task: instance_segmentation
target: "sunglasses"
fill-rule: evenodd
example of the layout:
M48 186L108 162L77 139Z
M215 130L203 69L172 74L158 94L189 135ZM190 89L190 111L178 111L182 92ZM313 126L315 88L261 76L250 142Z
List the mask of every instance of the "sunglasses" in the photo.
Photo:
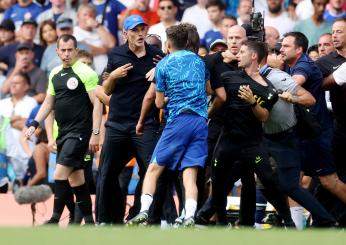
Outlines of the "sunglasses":
M149 34L145 37L149 38L147 37L154 37L160 40L161 42L161 37L159 35L155 34Z
M171 10L173 9L173 6L162 6L161 5L160 10L166 10L164 9Z

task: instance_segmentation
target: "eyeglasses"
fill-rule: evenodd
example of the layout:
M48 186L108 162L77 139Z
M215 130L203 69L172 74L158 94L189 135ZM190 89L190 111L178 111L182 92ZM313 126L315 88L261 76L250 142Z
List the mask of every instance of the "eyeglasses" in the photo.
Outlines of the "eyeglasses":
M155 34L149 34L145 37L149 38L147 37L154 37L160 40L161 42L161 37L159 35Z
M173 9L173 6L162 6L161 5L160 10L166 10L164 9L171 10Z

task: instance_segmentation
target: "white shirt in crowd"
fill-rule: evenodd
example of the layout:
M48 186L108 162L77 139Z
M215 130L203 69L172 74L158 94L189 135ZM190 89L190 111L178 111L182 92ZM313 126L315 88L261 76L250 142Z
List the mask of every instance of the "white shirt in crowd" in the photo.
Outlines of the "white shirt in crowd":
M185 22L193 24L196 26L200 38L204 37L205 33L214 27L213 26L213 25L209 19L208 16L207 10L197 5L187 8L184 12L181 22L183 23Z
M264 20L264 25L266 26L270 26L274 27L279 31L280 35L280 37L283 37L284 34L293 30L295 23L290 17L289 19L288 13L285 11L284 10L281 14L281 15L273 17L268 14L265 15Z
M74 27L74 35L76 38L78 42L84 42L91 45L98 47L102 47L103 45L102 41L98 33L94 30L90 32L82 29L78 26ZM106 54L101 54L99 55L95 55L94 58L94 64L96 73L100 75L107 64L108 58Z
M162 22L160 22L150 27L148 31L148 34L155 34L160 36L161 38L162 45L162 49L164 52L165 43L167 39L166 30L166 29ZM178 25L179 23L177 20L174 25Z
M297 16L298 20L302 20L310 18L313 15L314 11L314 9L311 0L301 0L296 7L295 11Z
M20 116L24 118L28 118L33 108L37 106L36 100L31 97L26 95L21 101L17 102L16 106L14 107L11 97L0 100L0 115L4 117L9 118L12 116ZM5 135L6 143L6 154L8 157L23 158L28 158L27 154L24 151L20 143L20 139L21 131L11 127L7 127Z
M264 11L264 13L268 12L268 7L267 0L256 0L254 1L255 5L255 12L259 12L262 13L262 16Z

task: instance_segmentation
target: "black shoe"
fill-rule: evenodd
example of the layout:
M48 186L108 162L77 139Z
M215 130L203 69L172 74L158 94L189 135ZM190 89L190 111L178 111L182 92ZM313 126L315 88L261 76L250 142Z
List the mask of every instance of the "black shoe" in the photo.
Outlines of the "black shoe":
M295 229L296 227L295 222L294 224L293 220L289 221L283 223L285 224L283 224L286 230L287 229Z
M196 215L195 222L196 224L201 225L205 225L205 226L209 224L209 221L204 218L203 216L199 215L197 217Z
M69 220L68 225L75 225L76 224L74 218L75 218L74 215L70 214L69 216Z
M44 225L58 225L59 224L59 220L57 220L53 218L52 218L47 221L42 224Z
M282 220L277 214L273 213L270 213L268 214L263 218L262 223L265 224L269 224L276 227L281 227L282 225Z
M339 224L337 222L333 221L329 221L327 222L322 222L316 223L318 222L313 222L312 226L310 227L315 228L338 228L339 226Z

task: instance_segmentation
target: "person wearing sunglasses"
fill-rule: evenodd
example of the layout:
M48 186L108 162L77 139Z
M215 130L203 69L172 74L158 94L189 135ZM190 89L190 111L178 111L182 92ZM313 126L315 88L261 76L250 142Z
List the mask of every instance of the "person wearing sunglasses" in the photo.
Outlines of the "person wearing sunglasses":
M135 0L129 7L122 12L120 18L119 22L119 26L123 26L124 22L124 21L128 16L133 15L137 15L141 16L148 25L149 27L159 22L160 22L160 18L158 15L156 10L152 10L149 6L150 0Z
M163 47L163 49L164 53L166 49L165 47L166 39L167 41L166 29L174 25L180 24L179 23L176 18L178 9L175 0L160 0L159 3L158 14L160 18L161 22L158 23L150 27L148 31L149 34L156 34L160 36Z

